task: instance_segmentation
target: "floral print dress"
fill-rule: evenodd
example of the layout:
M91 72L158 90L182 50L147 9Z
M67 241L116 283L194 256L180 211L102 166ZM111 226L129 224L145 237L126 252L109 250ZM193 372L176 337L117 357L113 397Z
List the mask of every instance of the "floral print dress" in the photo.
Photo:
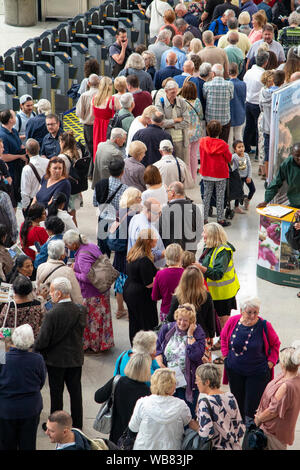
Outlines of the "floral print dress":
M234 396L230 391L223 394L211 395L204 396L209 400L212 411L212 418L211 416L205 400L201 399L201 395L200 395L197 407L197 416L200 428L199 429L199 435L204 438L212 438L214 435L213 442L214 450L241 450L241 446L240 441L243 436L245 431L245 427L242 420L236 400Z

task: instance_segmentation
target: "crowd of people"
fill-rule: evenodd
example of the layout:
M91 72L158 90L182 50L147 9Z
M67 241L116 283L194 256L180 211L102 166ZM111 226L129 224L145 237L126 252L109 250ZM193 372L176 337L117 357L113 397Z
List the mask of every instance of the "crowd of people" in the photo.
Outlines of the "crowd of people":
M224 208L234 200L234 213L246 216L256 190L251 162L258 161L262 185L266 184L264 207L287 182L289 203L300 210L300 148L297 142L273 181L268 181L272 93L300 78L300 13L287 1L218 0L172 5L163 0L151 0L143 10L151 23L147 47L141 43L131 50L125 29L117 29L115 43L110 46L111 77L101 75L97 59L87 59L75 109L83 127L85 145L80 144L51 110L51 103L41 98L36 105L30 95L20 97L20 112L7 109L0 112L0 282L11 284L11 295L0 311L1 341L5 341L7 351L0 367L0 450L34 450L43 403L41 391L48 376L50 395L50 415L42 427L58 450L90 450L92 442L82 433L84 413L81 380L84 355L96 356L115 347L118 339L114 335L110 296L115 295L117 307L115 319L128 319L128 342L131 348L119 356L111 379L95 392L95 402L104 403L114 394L111 431L102 448L118 449L126 439L134 450L180 450L187 427L197 433L203 441L210 439L215 450L241 450L243 439L252 425L260 428L267 437L267 449L282 450L293 443L296 423L300 409L300 347L298 342L280 351L280 337L271 324L260 316L260 300L250 295L240 303L240 314L230 315L238 307L236 298L240 285L234 263L234 240L229 241L224 227L231 225ZM76 216L91 181L97 241L89 241ZM203 209L186 195L186 190L195 189L200 181ZM238 191L232 199L227 184L233 172L237 173ZM64 384L70 396L70 414L64 411L63 396ZM274 368L279 361L283 373L274 377ZM217 223L209 221L216 206ZM229 392L221 389L223 369L223 384L229 384ZM213 351L221 351L213 361ZM205 245L199 254L199 241Z

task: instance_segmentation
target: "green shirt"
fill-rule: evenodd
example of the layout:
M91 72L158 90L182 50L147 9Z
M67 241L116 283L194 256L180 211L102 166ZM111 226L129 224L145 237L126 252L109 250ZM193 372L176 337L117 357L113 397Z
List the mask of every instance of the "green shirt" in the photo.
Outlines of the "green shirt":
M121 117L127 114L130 114L130 116L126 117L122 120L122 129L128 134L129 129L131 125L131 124L135 118L134 118L133 114L129 111L123 108L118 112L119 117Z
M237 64L239 73L242 71L244 63L244 55L240 48L235 45L230 45L224 48L228 58L229 64L233 63L233 62Z
M275 196L285 181L286 181L288 187L287 192L287 196L289 200L290 205L296 208L300 208L300 167L295 162L292 156L289 156L280 166L279 170L277 174L267 188L265 192L265 202L269 203Z

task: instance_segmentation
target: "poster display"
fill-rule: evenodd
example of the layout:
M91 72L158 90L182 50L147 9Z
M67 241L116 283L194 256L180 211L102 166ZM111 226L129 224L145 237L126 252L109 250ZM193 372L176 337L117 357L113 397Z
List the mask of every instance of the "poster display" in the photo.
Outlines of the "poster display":
M264 215L260 215L259 232L257 268L257 276L261 278L277 284L290 286L299 288L300 282L300 254L298 250L293 250L287 242L285 235L290 225L291 221L281 220Z
M300 79L285 87L273 92L272 101L271 121L270 126L270 148L269 159L268 182L271 182L273 178L277 173L281 164L291 153L291 149L294 143L300 142ZM286 188L284 185L274 200L276 203L283 204L287 203Z

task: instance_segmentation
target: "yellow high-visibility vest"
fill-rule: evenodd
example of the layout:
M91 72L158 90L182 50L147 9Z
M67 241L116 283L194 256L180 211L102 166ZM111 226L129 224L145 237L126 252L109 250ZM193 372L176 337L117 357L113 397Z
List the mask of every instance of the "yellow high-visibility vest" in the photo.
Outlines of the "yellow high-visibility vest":
M216 248L215 248L210 259L209 267L213 269L215 260L218 254L225 249L226 250L231 252L231 257L226 271L223 276L220 280L213 280L207 277L207 282L208 288L213 300L223 300L228 299L234 297L239 290L240 286L235 270L233 262L232 249L227 245L222 245Z

